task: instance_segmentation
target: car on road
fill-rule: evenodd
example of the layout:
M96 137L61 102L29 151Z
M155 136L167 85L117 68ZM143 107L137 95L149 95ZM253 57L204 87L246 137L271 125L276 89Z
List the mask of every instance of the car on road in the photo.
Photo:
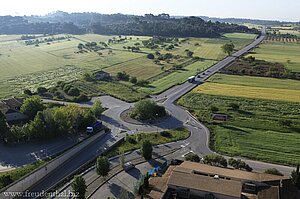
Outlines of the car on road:
M124 170L127 171L131 170L131 169L135 168L135 166L132 162L128 162L124 164Z

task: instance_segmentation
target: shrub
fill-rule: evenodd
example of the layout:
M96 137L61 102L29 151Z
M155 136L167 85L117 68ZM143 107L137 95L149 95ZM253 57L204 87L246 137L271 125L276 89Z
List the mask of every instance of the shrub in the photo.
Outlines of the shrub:
M44 87L38 87L37 90L38 95L39 94L43 94L47 92L47 89Z
M23 93L26 95L30 95L28 96L32 95L32 94L31 90L27 89L25 89Z
M272 168L265 170L264 173L269 174L281 176L283 176L283 174L275 168Z
M161 136L169 138L173 136L169 133L171 132L163 131L161 132L160 133Z
M79 96L80 94L80 92L78 88L76 88L72 87L72 89L71 87L67 93L68 95L73 96Z
M219 108L215 106L211 106L210 108L211 112L213 112L214 113L219 111Z
M187 155L186 154L185 159L186 161L195 162L200 162L200 158L197 154L191 153Z
M235 103L230 103L229 106L230 107L235 111L239 110L239 104Z
M137 78L135 77L131 77L130 80L131 83L136 84L137 82Z
M149 59L154 59L156 57L152 54L148 54L147 57Z

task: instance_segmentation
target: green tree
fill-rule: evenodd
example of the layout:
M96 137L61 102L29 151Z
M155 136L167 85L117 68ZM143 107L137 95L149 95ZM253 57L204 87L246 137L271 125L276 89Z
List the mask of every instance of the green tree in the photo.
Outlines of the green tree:
M131 83L136 84L137 82L137 78L135 77L131 77L130 80Z
M272 168L265 170L264 173L269 174L281 176L284 176L280 171L275 168Z
M93 112L89 110L87 111L85 111L82 115L82 120L81 125L84 129L85 128L90 125L94 123L96 120L96 118Z
M187 155L186 154L185 159L186 161L195 162L200 162L200 158L197 154L191 153Z
M293 170L291 174L291 179L293 184L299 189L300 189L300 173L299 166L298 164L296 170Z
M30 136L30 137L37 138L43 138L50 137L50 135L47 135L46 125L45 124L43 119L43 115L42 112L38 112L33 121L29 124Z
M166 112L164 107L157 105L154 101L147 99L143 100L142 100L136 103L132 112L131 113L131 117L142 120L155 119L158 117L162 117L166 115Z
M229 43L225 44L221 47L224 53L229 54L227 55L231 55L234 50L235 47L233 43Z
M94 79L90 73L84 73L83 76L83 80L86 81L90 82L94 81Z
M5 187L13 182L13 181L10 175L1 175L0 178L0 187Z
M156 57L151 53L147 55L147 58L150 59L154 59Z
M125 155L123 150L122 152L120 152L119 160L120 162L121 167L124 168L125 164Z
M38 87L37 90L38 95L39 94L43 94L47 92L47 88L43 87Z
M2 136L2 138L6 137L7 134L9 130L6 119L5 115L0 111L0 139Z
M85 199L85 195L87 187L86 184L85 179L81 176L75 176L71 186L73 190L76 194L78 194L77 198L80 199Z
M40 97L36 96L32 96L24 100L24 102L22 106L21 107L20 111L26 115L31 119L33 119L37 113L38 111L42 111L45 108Z
M103 109L102 105L101 101L95 101L92 108L91 107L91 111L94 113L95 117L97 117L101 116L102 112L103 114L104 108Z
M203 157L204 158L203 162L204 164L208 164L213 166L217 166L226 168L227 166L227 161L223 156L212 154L210 154Z
M80 90L77 88L72 87L72 88L69 89L67 93L68 95L73 96L79 96L80 94Z
M229 106L230 107L233 109L231 110L238 111L240 107L239 104L235 103L230 103Z
M96 165L96 171L98 175L103 176L107 176L109 171L109 161L107 157L105 156L101 156L97 158Z
M27 95L31 96L32 94L31 90L27 89L26 89L22 92L26 95Z
M147 160L153 159L152 158L152 154L153 150L151 142L149 140L145 140L142 144L142 149L141 149L143 157Z

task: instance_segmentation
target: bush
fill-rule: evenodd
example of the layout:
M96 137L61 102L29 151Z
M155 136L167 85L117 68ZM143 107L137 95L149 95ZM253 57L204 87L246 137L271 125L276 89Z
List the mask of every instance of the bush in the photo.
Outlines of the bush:
M292 121L290 120L284 119L279 121L280 125L287 126L288 127L292 126Z
M282 173L275 168L271 168L266 170L265 169L264 173L273 175L284 176Z
M230 103L229 106L230 107L235 111L239 110L239 104L235 103Z
M197 154L191 153L187 155L186 154L185 159L186 161L195 162L200 162L200 158Z
M149 82L146 80L140 80L135 84L142 87L148 86Z
M212 154L204 156L203 164L204 162L204 164L208 164L212 166L217 166L226 168L227 166L227 161L223 156Z
M131 117L142 120L156 119L158 117L162 117L166 115L166 111L164 107L157 105L154 101L147 99L143 100L142 100L135 104L134 108L131 114Z
M129 81L130 77L127 73L126 75L126 72L118 72L116 77L117 77L118 80L127 81Z
M149 59L154 59L156 57L152 54L148 54L147 57Z
M3 175L1 176L0 177L0 187L5 187L13 182L13 181L10 175Z
M131 83L136 84L137 82L137 78L135 77L131 77L130 80Z
M126 141L131 144L136 144L137 143L136 139L135 139L131 136L127 135L126 137Z
M245 170L251 172L253 170L250 166L240 159L236 159L238 160L231 158L228 160L228 164L236 169Z
M47 92L47 89L44 87L38 87L37 90L38 95L39 94L43 94Z
M152 154L153 150L151 142L148 140L147 140L143 142L142 145L142 149L141 149L143 157L147 160L153 159L152 158Z
M31 96L32 94L31 90L27 89L25 89L23 93L26 95L27 95Z
M73 100L76 102L85 102L89 100L89 99L85 94L81 94Z
M72 87L72 89L71 87L67 93L68 95L73 96L79 96L80 94L80 90L77 88Z
M161 136L169 138L173 136L169 133L171 132L165 131L164 131L160 132L160 134Z

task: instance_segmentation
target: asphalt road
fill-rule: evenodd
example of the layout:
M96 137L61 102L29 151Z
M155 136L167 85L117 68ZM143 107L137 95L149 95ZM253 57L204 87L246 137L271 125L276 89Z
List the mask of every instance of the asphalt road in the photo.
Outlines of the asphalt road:
M76 157L60 167L54 172L50 174L47 178L40 182L29 191L37 191L46 190L75 169L94 157L99 150L99 147L105 146L115 136L125 131L130 131L134 133L141 131L146 132L162 131L162 130L174 128L181 126L187 127L191 132L191 137L183 143L188 144L188 148L201 156L208 154L215 153L210 150L208 145L209 131L205 126L195 119L184 109L174 104L175 101L188 92L206 80L221 69L229 64L239 56L249 51L259 44L264 38L264 33L262 36L246 47L221 61L208 69L202 73L195 83L186 83L172 88L157 96L153 96L153 99L163 104L171 115L169 119L161 123L150 125L136 125L127 123L121 120L120 115L123 111L134 105L108 96L93 98L91 102L80 104L80 106L87 107L91 106L95 100L100 100L105 108L109 108L104 113L102 119L105 125L109 127L112 133L108 135L108 138L102 139L78 153ZM293 168L279 165L275 165L256 161L245 160L254 170L261 171L267 168L276 168L286 175L290 174L290 173ZM167 147L178 147L178 145L185 145L181 143L172 143Z

